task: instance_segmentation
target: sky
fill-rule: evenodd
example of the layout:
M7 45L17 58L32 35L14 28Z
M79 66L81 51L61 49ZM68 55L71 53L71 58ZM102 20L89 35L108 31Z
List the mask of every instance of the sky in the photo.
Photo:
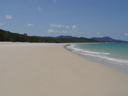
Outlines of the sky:
M109 36L115 39L126 40L128 41L128 0L0 0L0 29L2 29L16 33L21 33L19 34L27 33L28 35L35 36L51 36L68 35L80 37L85 37L89 38L94 37L98 37Z

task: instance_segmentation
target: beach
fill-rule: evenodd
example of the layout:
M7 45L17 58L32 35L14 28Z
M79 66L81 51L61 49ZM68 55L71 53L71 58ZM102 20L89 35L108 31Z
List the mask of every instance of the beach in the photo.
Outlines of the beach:
M126 73L122 71L106 65L101 63L93 62L88 60L83 57L73 53L65 49L64 46L66 44L44 43L11 43L7 42L7 43L3 42L5 43L0 43L0 96L128 96L128 73Z

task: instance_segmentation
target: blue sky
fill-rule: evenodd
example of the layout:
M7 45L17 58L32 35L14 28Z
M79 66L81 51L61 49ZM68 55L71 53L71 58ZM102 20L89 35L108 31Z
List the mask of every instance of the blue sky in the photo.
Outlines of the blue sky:
M128 42L128 0L0 0L0 29L8 30L12 32L21 33L27 33L28 35L45 36L51 36L66 35L79 36L91 38L92 37L96 37L109 36L116 39L127 40Z

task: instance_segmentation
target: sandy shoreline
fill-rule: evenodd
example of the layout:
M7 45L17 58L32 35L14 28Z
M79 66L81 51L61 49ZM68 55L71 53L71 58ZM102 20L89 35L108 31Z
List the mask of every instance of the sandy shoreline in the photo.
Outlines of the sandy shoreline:
M89 61L82 57L72 53L67 50L64 49L64 44L55 44L45 43L47 44L36 43L32 44L32 43L9 43L3 44L5 43L0 43L0 92L0 96L128 96L128 74L107 66L106 65L93 62Z

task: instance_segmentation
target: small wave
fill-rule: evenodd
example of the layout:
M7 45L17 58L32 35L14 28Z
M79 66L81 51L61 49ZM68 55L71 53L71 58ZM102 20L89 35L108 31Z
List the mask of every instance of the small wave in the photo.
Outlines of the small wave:
M78 48L77 47L77 46L73 44L70 44L70 46L67 46L67 49L71 50L73 52L84 56L88 56L95 57L102 60L103 62L104 60L115 64L116 62L116 64L128 66L128 60L127 60L116 58L109 57L110 53L100 52L91 51L84 49L86 50Z

